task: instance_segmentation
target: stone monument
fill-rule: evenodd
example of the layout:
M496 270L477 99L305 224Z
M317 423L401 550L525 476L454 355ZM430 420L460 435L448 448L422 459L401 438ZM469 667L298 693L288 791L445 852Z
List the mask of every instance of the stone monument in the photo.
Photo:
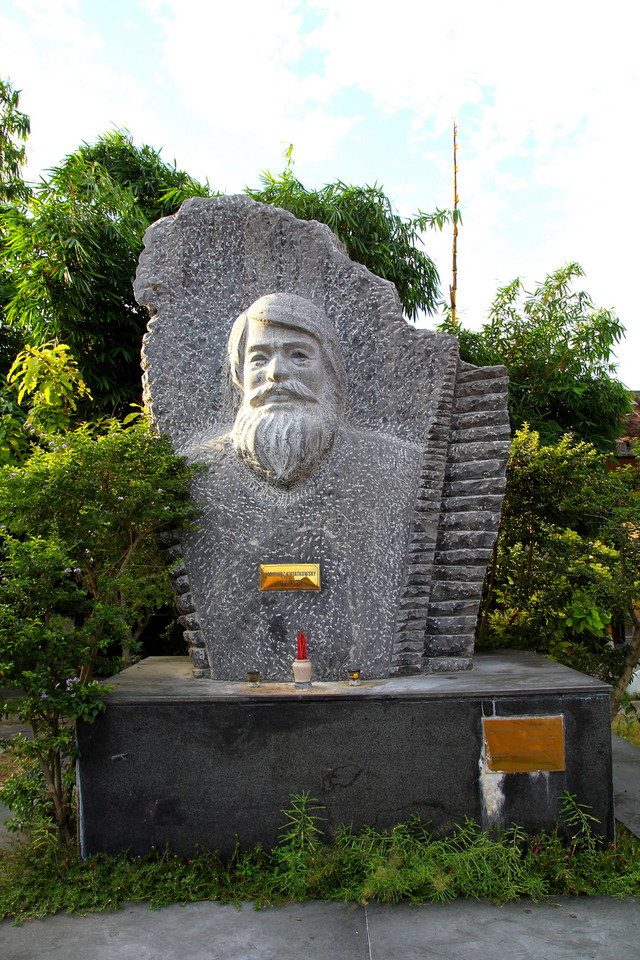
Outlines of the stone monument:
M444 834L470 817L489 829L517 823L530 833L554 828L567 790L600 820L603 841L614 837L609 691L603 683L525 651L484 652L472 658L474 628L485 567L495 540L509 439L504 368L477 368L460 362L455 338L409 327L392 285L349 260L328 228L242 197L187 201L177 215L148 229L135 293L153 314L144 347L147 399L158 428L169 435L177 451L207 467L193 481L192 496L203 506L199 526L181 538L169 533L163 538L191 657L150 657L111 679L104 715L77 725L81 855L125 850L143 856L152 846L188 856L201 846L230 856L238 846L275 845L292 796L306 791L325 807L329 833L342 824L390 829L414 813ZM306 633L313 682L291 682L297 635ZM346 681L357 665L362 683Z
M460 361L455 337L412 328L404 319L394 286L348 258L338 240L324 224L296 220L290 213L239 196L188 200L176 216L159 221L147 231L135 286L136 298L150 309L151 318L143 349L146 401L159 430L169 435L176 451L207 466L193 482L192 496L203 507L198 529L164 543L196 676L239 681L253 668L267 681L289 680L297 632L307 634L314 680L342 680L353 664L368 678L470 668L482 580L497 532L509 444L506 371L503 367L478 368Z

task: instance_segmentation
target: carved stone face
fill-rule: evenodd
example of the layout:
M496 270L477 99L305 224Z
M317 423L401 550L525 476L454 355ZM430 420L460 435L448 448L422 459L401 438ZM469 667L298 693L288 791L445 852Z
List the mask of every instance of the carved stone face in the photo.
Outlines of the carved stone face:
M309 332L300 328L262 320L249 316L247 320L246 340L241 367L243 400L238 410L231 437L236 454L261 476L277 486L288 487L309 476L321 460L327 456L333 444L339 421L336 387L328 370L319 340Z
M302 331L265 323L250 318L248 324L243 372L244 400L254 407L291 407L304 402L318 403L321 399L326 381L326 373L318 342L313 336Z

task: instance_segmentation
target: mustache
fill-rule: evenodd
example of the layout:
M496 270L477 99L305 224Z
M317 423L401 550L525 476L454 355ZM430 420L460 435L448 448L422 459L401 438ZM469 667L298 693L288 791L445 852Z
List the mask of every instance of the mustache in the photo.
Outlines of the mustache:
M246 401L252 406L257 406L263 403L271 396L286 396L296 399L311 402L317 402L317 396L304 384L296 380L289 380L285 383L265 384L257 388L247 395Z

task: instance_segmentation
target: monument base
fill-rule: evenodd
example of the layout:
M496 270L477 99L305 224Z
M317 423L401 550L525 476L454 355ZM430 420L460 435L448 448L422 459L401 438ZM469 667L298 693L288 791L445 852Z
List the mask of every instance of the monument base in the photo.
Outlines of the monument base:
M105 712L92 724L78 723L80 830L82 855L128 851L137 856L169 844L173 852L191 856L198 846L230 855L237 838L243 848L275 845L292 795L307 791L325 807L327 836L339 823L389 828L416 813L437 830L449 830L469 817L489 828L517 823L530 833L553 828L559 817L562 793L569 792L597 818L604 842L614 839L609 689L605 684L529 652L477 654L471 671L361 682L360 687L341 683L318 683L303 691L285 683L254 686L193 678L188 658L149 658L114 677Z

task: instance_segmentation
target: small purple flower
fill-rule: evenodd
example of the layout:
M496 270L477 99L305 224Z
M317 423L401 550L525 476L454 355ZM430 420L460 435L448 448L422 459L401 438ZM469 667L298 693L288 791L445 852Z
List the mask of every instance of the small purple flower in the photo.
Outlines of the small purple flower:
M117 499L118 501L122 501L125 499L121 496L118 496Z
M40 695L41 700L42 699L47 699L47 695L48 694L44 693Z

